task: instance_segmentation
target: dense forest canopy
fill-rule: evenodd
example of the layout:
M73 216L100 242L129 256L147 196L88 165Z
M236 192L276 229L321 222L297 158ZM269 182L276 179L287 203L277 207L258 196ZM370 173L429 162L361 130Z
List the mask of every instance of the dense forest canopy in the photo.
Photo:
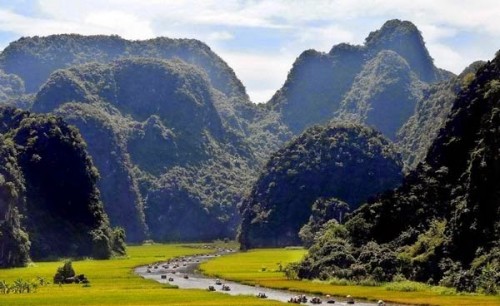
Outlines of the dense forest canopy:
M0 108L0 117L2 124L0 133L2 166L1 171L0 227L2 228L0 243L0 266L23 266L29 258L40 259L56 256L92 256L98 258L108 258L114 253L115 233L110 227L107 215L104 211L96 184L98 174L86 150L86 146L77 129L67 124L60 118L49 115L35 115L13 108Z
M347 203L353 209L375 194L397 186L402 176L402 164L401 159L390 142L374 130L362 126L342 123L334 123L329 125L312 127L281 149L272 155L248 196L244 199L241 207L242 221L239 238L243 248L267 246L283 246L300 244L298 233L300 228L306 223L311 213L313 203L320 197L336 198Z
M497 57L479 68L463 87L455 99L449 116L430 148L423 163L405 177L402 186L368 202L351 215L345 225L329 225L320 230L308 255L298 268L299 276L309 278L319 277L326 278L333 276L357 280L371 278L384 282L399 277L455 287L460 290L494 293L499 282L500 200L498 192L500 179L499 147L500 73L500 53Z

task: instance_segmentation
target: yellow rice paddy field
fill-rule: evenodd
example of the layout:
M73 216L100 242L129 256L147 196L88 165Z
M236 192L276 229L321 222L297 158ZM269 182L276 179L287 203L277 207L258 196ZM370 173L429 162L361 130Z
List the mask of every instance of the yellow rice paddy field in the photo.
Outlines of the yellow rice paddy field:
M182 290L169 287L156 282L143 279L132 272L134 267L179 256L212 252L197 245L172 245L152 244L154 245L132 246L127 249L128 254L126 258L120 258L109 260L90 260L74 261L73 266L77 274L85 274L91 282L91 287L74 284L60 286L53 284L39 288L35 293L13 294L0 294L0 306L57 305L118 305L122 306L131 305L232 305L284 305L281 303L263 300L247 296L236 297L202 290ZM0 279L11 283L19 278L26 280L34 279L39 276L51 281L57 267L62 265L62 261L55 262L37 262L25 268L4 269L0 271Z
M260 249L246 252L233 254L218 258L202 264L201 269L207 274L226 279L278 289L285 289L302 292L308 292L318 294L327 294L339 296L351 295L358 298L362 298L376 301L380 299L397 303L421 305L430 305L453 306L457 305L478 306L482 305L495 306L500 306L500 296L466 295L459 295L448 289L426 286L418 291L407 292L388 290L388 286L366 286L334 285L326 282L298 280L288 280L280 269L280 264L283 268L287 263L299 261L307 251L299 249Z

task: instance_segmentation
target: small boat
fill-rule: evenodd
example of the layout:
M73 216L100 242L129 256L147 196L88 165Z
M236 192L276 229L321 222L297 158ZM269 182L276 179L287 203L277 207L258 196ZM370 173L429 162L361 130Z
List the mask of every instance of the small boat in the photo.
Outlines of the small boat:
M262 298L267 298L267 295L265 293L259 292L257 295L257 297Z
M321 304L322 302L322 300L318 297L315 297L311 298L310 302L313 304Z
M349 304L355 304L355 302L351 295L347 295L346 298L346 303Z

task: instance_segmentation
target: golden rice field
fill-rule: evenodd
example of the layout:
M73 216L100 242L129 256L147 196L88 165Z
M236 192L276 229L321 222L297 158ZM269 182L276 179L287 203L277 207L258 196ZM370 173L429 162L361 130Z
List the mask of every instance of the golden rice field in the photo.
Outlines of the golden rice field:
M442 288L425 286L420 291L406 292L388 290L386 286L371 287L367 286L333 285L325 282L292 280L286 279L284 273L279 271L280 263L283 267L288 263L298 261L305 255L306 251L298 249L260 249L220 257L202 264L201 269L207 274L226 279L251 284L256 284L267 287L319 294L327 294L341 296L351 295L355 297L371 300L377 300L381 299L397 303L421 305L427 305L458 306L462 305L473 306L500 306L500 296L466 295L458 295Z
M31 305L118 305L122 306L131 305L233 305L283 305L282 303L267 301L247 296L238 297L200 290L188 290L174 289L156 282L143 279L132 272L134 267L179 256L211 252L206 249L200 249L201 245L189 245L191 246L152 244L154 245L130 246L127 250L127 258L120 258L109 260L86 260L73 262L73 266L77 274L85 274L91 282L91 287L74 284L60 286L52 284L38 289L36 293L12 294L0 294L0 306ZM0 269L0 280L4 280L10 283L19 278L30 280L40 276L51 281L57 267L62 265L61 261L56 262L37 262L26 268Z

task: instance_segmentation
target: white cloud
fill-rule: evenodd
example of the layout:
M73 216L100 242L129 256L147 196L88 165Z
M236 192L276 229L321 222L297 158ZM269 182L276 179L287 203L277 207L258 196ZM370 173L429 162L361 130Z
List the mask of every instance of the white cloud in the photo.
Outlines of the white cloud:
M38 14L31 16L25 16L0 8L0 30L15 33L20 36L65 33L96 34L116 34L131 39L143 39L160 36L196 38L208 42L234 69L243 81L253 99L260 101L273 92L284 82L294 60L303 50L312 48L326 52L335 44L342 42L361 43L368 33L380 26L387 19L398 18L414 22L423 33L425 40L436 65L457 72L474 60L490 58L499 47L495 42L500 42L500 7L497 0L458 1L454 0L421 0L417 1L397 0L251 0L201 0L38 0ZM244 28L273 32L280 47L273 49L265 57L256 45L253 50L244 50L237 30ZM460 44L458 37L464 33L478 38L473 45Z
M346 30L339 26L333 25L334 26L318 27L306 27L299 29L295 40L289 43L293 49L300 48L301 50L310 49L315 49L319 51L323 51L328 52L334 44L345 42L354 42L354 36L351 32Z
M235 71L237 75L246 87L249 95L252 101L257 103L266 102L270 99L277 89L281 87L286 79L289 69L291 68L296 56L282 53L277 55L263 55L247 53L237 53L220 51L218 53Z
M451 71L456 74L458 74L468 65L473 61L466 62L468 61L465 58L455 50L447 46L437 43L431 43L427 44L427 48L434 59L435 63L437 63L439 68L442 68Z
M108 33L112 34L119 33L124 37L130 39L143 39L156 37L152 30L148 21L139 19L139 18L131 14L119 11L102 11L100 12L95 12L91 13L84 19L84 23L96 28L102 29L103 33Z
M207 39L210 41L224 41L233 39L234 37L232 34L226 31L222 31L218 32L213 32L208 35Z

